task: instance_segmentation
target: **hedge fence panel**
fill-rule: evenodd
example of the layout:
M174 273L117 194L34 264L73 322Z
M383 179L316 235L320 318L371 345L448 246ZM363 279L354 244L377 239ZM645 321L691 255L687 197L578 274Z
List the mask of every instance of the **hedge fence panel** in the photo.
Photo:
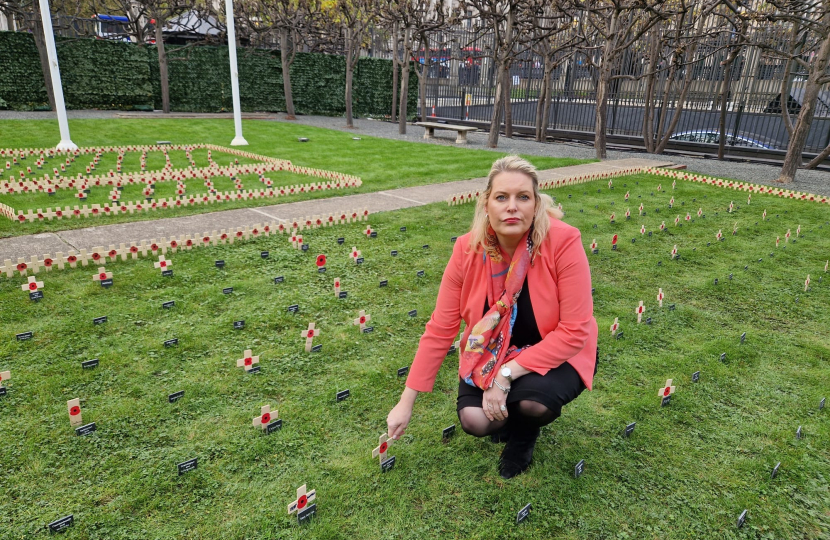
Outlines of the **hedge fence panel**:
M67 108L130 109L162 108L157 47L94 39L62 40L58 39L58 53ZM232 110L228 48L208 46L182 48L167 45L171 110L183 112L219 112ZM345 111L345 57L315 53L298 53L291 68L292 86L295 107L297 114L343 115ZM0 105L16 109L31 109L48 105L38 54L32 36L26 33L0 32ZM238 55L242 111L285 111L280 51L240 48ZM388 116L391 108L392 62L383 59L361 58L356 69L353 95L355 115ZM413 118L417 104L417 78L412 73L410 80L408 111Z

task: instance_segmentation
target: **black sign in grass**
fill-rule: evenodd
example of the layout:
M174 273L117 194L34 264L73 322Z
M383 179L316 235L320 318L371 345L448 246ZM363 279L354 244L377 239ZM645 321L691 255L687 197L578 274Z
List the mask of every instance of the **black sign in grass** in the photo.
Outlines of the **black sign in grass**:
M191 471L197 469L198 465L198 458L193 458L186 461L177 464L178 475L181 476L181 475Z
M370 233L370 237L372 238L376 238L377 236L377 231L373 231Z
M529 503L521 509L520 509L517 515L516 522L517 525L524 521L529 515L532 509L532 505Z
M91 369L97 367L99 364L99 359L95 358L97 359L92 359L81 363L82 369Z
M388 286L388 280L381 280L379 283L379 287L384 287Z
M422 249L429 249L430 246L428 244L424 244L422 247Z
M278 419L266 425L266 427L264 431L267 436L278 430L282 428L282 419Z
M311 348L311 352L321 352L322 348L322 345L316 345Z
M661 403L661 407L667 406L670 404L671 396L672 395L666 395L662 397Z
M245 325L245 321L243 320L233 321L233 327L235 330L239 330L244 329Z
M381 462L380 466L383 473L385 473L391 470L394 466L396 461L396 458L397 457L393 456L388 459L382 462Z
M626 426L624 432L624 437L628 438L634 431L636 426L636 422L633 422L627 425Z
M223 288L222 292L226 295L232 294L234 289L232 288L234 287L226 287L228 288Z
M362 257L360 257L356 259L356 264L363 264L364 262L364 258Z
M100 316L102 317L97 317L93 319L93 323L94 325L98 325L106 323L108 320L107 316Z
M747 509L744 509L740 515L737 521L737 528L741 528L744 524L746 520L748 511Z
M408 374L410 367L408 366L403 366L405 367L398 368L397 371L397 376L400 377Z
M347 389L336 393L336 402L340 402L346 399L350 396L350 391L351 390Z
M33 331L26 331L28 332L20 333L16 334L16 337L17 341L22 341L29 340L33 338Z
M74 515L70 515L49 523L46 527L50 533L56 533L61 532L70 526L74 525Z
M267 251L261 251L260 255L262 259L266 259L269 258L269 252Z
M244 372L247 374L255 374L260 372L261 368L261 366L257 365L252 367L248 370Z
M313 504L302 510L297 512L297 516L298 524L302 524L311 519L316 513L316 504Z
M337 238L337 243L341 245L345 242L345 238L341 237L339 238Z
M574 478L578 478L583 474L585 465L585 461L586 460L582 459L575 465L574 470Z
M275 284L279 284L284 282L284 276L277 276L273 278L274 285Z
M697 371L692 374L692 382L698 382L700 378L700 371Z
M170 347L174 346L178 344L178 338L174 338L164 341L164 346L166 347Z
M181 390L168 395L168 402L170 403L174 403L183 397L185 393L183 390Z
M420 270L416 272L417 277L425 277L425 272L424 270Z
M101 286L104 288L108 288L112 286L113 284L113 280L114 279L110 278L109 279L105 279L100 281Z
M5 387L0 386L0 397L3 397L7 395L7 388Z
M37 302L39 300L44 298L43 292L41 291L34 291L29 293L30 300Z
M778 474L781 463L779 462L778 462L773 469L771 473L770 480L775 479Z
M216 260L215 263L215 267L218 268L224 268L225 266L225 261L223 260Z
M443 429L442 432L442 440L447 440L455 434L455 430L456 428L455 424Z
M417 309L407 312L410 317L416 317L417 315Z
M175 306L175 301L167 301L162 304L163 309L170 309Z
M297 304L292 305L288 306L287 311L291 313L297 313L299 310L299 305Z
M77 436L84 436L89 434L97 430L96 424L94 422L79 427L75 429Z
M340 293L339 291L338 298L341 299L346 299L348 295L349 294L345 291L341 291Z
M173 270L165 270L160 274L164 277L172 277L173 275Z
M400 226L400 232L405 232L407 231L407 227L406 226L402 226L401 228Z
M390 255L393 257L397 257L398 253L398 251L396 250L391 250Z

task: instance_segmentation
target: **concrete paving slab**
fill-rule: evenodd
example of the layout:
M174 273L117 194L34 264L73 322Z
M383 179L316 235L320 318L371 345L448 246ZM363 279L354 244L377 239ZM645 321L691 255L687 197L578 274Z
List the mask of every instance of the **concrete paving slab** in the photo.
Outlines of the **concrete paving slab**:
M72 247L64 242L58 234L52 233L43 233L39 234L9 238L3 239L0 243L0 263L6 260L10 260L16 263L19 257L23 257L28 260L32 255L40 257L58 252L66 252Z

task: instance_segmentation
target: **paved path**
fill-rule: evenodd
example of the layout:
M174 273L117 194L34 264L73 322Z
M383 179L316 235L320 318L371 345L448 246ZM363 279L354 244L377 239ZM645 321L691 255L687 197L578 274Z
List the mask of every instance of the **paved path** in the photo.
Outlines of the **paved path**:
M139 243L143 240L184 235L199 235L208 231L234 228L307 216L330 214L350 210L367 209L372 213L395 210L444 201L453 194L483 188L486 182L486 177L467 180L427 185L362 194L341 196L252 208L229 210L189 216L119 224L105 225L107 217L93 218L99 225L87 228L0 239L0 262L7 260L16 261L20 257L27 259L72 250L90 249L94 247L133 242ZM619 171L623 169L648 166L668 166L671 162L631 158L540 171L540 180L558 179L577 175Z

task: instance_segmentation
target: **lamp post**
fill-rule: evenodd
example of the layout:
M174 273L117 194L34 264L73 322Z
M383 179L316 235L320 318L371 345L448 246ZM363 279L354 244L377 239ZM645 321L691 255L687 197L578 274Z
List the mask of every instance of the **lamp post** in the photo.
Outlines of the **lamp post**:
M248 145L242 134L241 111L238 76L235 30L234 26L233 5L233 0L225 0L227 23L229 52L231 76L232 96L234 111L235 136L230 146L235 146Z
M39 0L42 22L53 89L56 111L58 119L61 139L56 148L59 151L65 151L76 150L78 147L71 141L63 93L52 25L50 8L47 0Z

